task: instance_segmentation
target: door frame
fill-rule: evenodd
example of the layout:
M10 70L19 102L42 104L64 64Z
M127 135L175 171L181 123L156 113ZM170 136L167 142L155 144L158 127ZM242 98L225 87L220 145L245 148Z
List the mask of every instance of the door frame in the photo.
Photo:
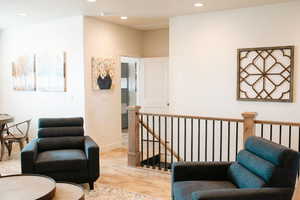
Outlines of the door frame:
M143 59L139 57L125 56L120 56L120 66L121 68L121 63L124 62L133 61L131 62L136 62L137 66L136 64L136 105L139 105L140 101L140 94L139 96L140 88L140 73L141 59ZM121 75L120 76L121 78Z

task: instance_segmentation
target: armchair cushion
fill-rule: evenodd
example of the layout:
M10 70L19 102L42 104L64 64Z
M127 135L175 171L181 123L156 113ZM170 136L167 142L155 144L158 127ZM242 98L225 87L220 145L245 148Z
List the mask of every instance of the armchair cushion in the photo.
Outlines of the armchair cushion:
M35 164L35 168L38 173L45 172L66 171L76 171L83 170L87 168L87 159L84 152L82 150L72 149L66 149L64 150L58 150L46 151L38 154L38 156Z
M38 131L38 136L39 138L54 137L71 136L82 136L84 135L84 131L83 127L52 127L50 128L40 128Z
M296 177L298 172L300 154L297 152L278 144L269 141L264 139L252 136L248 138L245 144L245 149L250 152L251 152L259 157L268 161L274 164L276 168L268 185L272 185L274 187L294 187L296 181Z
M276 168L276 166L270 162L261 158L250 152L245 150L241 150L243 151L240 151L237 157L238 162L249 170L256 175L264 179L264 181L269 182Z
M38 134L38 138L53 137L75 136L83 136L84 134L83 122L83 118L41 118L40 120L39 118L39 123L38 128L39 126Z
M229 162L187 162L185 163L181 162L177 162L179 163L174 163L172 166L172 176L173 182L182 181L206 180L228 180L227 175L227 173L229 166L233 163Z
M242 188L260 188L264 186L266 184L264 180L253 173L238 163L235 163L230 166L228 173L229 178L237 187Z
M58 127L75 127L73 126L79 127L83 127L83 122L84 124L83 118L79 117L75 118L43 118L39 119L38 126L40 128Z
M79 137L79 136L77 137L56 137L44 138L40 138L37 140L38 146L38 151L40 152L52 150L69 149L79 149L83 150L84 148L84 137Z
M228 188L226 189L219 189L209 190L203 191L205 190L198 191L193 193L192 196L191 200L284 200L291 199L293 193L292 189L288 188L271 188L249 189L232 189Z
M175 182L173 187L174 191L175 200L191 200L192 198L192 194L193 192L210 190L217 189L235 188L237 187L230 182L228 181L183 181L181 182Z
M246 142L245 145L245 149L246 149L251 152L262 158L271 162L276 165L282 165L284 160L284 156L290 152L292 152L293 151L283 146L267 141L265 139L254 137L249 137Z

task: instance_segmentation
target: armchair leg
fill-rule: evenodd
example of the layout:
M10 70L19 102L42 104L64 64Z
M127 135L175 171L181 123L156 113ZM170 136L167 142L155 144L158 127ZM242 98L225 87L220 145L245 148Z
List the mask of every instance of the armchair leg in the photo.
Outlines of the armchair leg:
M94 190L94 182L92 181L93 182L89 182L89 184L90 190Z

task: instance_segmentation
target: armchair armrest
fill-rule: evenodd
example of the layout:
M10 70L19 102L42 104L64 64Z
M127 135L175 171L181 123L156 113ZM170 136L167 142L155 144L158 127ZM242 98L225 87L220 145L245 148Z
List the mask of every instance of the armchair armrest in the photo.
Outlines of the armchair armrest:
M85 150L85 153L87 157L88 161L88 166L89 174L90 178L91 178L95 180L99 177L99 147L89 136L85 136L84 146Z
M213 190L201 191L192 193L192 200L289 200L292 198L293 190L290 188L261 188L257 189L233 189Z
M188 162L186 163L180 162L172 164L172 180L173 182L182 181L205 180L227 180L227 171L229 167L232 163L230 162Z
M28 144L24 147L21 153L21 159L22 173L34 173L34 164L37 157L38 152L38 148L37 139L34 139Z

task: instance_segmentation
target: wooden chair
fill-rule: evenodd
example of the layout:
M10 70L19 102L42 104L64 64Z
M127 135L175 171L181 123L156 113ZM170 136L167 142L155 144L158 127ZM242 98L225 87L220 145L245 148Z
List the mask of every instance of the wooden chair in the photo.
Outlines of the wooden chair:
M21 150L22 150L24 146L23 144L26 140L27 144L29 142L29 138L28 135L31 123L31 119L15 124L11 125L7 125L3 131L7 134L4 134L2 139L4 140L4 143L8 150L9 156L11 155L12 148L12 144L15 143L19 143L20 149Z

